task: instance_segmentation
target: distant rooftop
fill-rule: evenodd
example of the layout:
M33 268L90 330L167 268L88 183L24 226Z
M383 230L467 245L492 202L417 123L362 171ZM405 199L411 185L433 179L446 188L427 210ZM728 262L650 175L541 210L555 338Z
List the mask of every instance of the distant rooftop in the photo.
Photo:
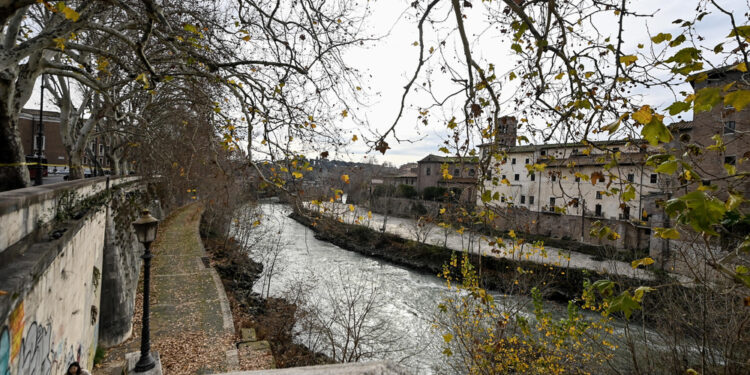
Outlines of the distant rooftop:
M478 163L478 157L447 157L430 154L428 156L418 161L418 163L430 162L451 163Z
M538 150L561 148L588 147L586 146L588 145L580 142L575 142L573 143L550 143L539 145L512 146L507 149L507 153L513 153L528 152ZM645 141L641 139L621 139L618 140L588 141L588 144L599 147L603 146L624 145L629 143L637 145L645 143ZM483 144L478 147L487 147L492 144Z

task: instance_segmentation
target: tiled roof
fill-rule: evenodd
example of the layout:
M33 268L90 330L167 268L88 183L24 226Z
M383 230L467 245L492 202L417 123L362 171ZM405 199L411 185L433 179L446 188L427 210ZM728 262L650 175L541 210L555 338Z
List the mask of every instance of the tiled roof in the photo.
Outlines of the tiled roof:
M541 150L559 148L586 147L583 143L577 142L573 143L551 143L540 145L534 145L514 146L507 148L506 153L512 153L529 152L537 150ZM620 140L589 141L588 143L597 146L625 145L626 143L638 144L646 143L641 139L635 139L631 140L625 139ZM491 144L483 144L479 147L486 147Z
M430 162L451 163L478 163L478 157L446 157L429 154L428 156L418 161L418 163Z

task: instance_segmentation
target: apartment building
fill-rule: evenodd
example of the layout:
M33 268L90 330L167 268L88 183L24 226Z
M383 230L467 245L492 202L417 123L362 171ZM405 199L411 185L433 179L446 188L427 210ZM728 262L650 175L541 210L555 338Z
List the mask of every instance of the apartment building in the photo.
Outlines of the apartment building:
M42 118L44 126L42 138L42 156L47 173L57 173L64 174L68 173L69 159L63 143L60 127L60 116L59 112L44 111ZM29 162L36 157L39 119L39 110L25 108L19 115L19 126L24 152ZM105 171L109 170L110 161L106 156L107 146L103 137L92 137L87 146L87 150L84 155L83 165L87 175L99 164Z
M670 182L661 180L645 162L649 155L655 152L649 145L641 141L620 141L591 142L591 147L578 143L518 146L508 148L503 159L491 161L490 174L483 184L490 191L499 193L500 202L493 202L501 206L524 208L531 211L603 218L614 220L633 220L640 221L648 217L648 212L644 212L643 197L662 191ZM634 197L625 203L619 195L606 192L614 187L624 192L630 184L635 188ZM603 167L611 161L612 155L617 155L618 164L607 170ZM542 171L533 169L535 165L545 165ZM487 148L486 144L482 149L484 153Z
M479 174L479 166L477 158L444 157L431 154L418 161L417 174L417 190L420 192L429 187L439 187L461 189L461 194L460 201L471 202L475 200L477 183ZM448 173L452 178L446 179L443 174L443 165L447 165Z

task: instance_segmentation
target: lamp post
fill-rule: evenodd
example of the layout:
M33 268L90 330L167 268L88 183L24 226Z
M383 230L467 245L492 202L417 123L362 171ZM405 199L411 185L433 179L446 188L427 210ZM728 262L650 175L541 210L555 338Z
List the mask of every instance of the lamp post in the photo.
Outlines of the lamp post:
M43 167L42 163L44 143L44 126L43 119L44 97L44 80L45 76L42 74L40 90L40 105L39 120L36 137L36 155L37 161L35 177L35 185L38 186L43 184Z
M144 254L140 257L144 260L144 290L143 303L142 326L141 345L140 349L141 353L134 370L136 373L145 372L155 367L156 363L151 354L150 347L149 306L150 284L150 263L153 256L150 250L151 243L155 240L159 221L150 214L148 209L142 210L140 218L132 223L139 242L143 244L145 248Z

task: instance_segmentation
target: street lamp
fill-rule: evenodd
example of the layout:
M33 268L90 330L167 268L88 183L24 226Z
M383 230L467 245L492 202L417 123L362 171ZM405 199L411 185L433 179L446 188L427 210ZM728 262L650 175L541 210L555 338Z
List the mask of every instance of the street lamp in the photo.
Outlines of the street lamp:
M132 224L139 242L143 244L145 248L144 254L140 257L144 260L144 289L141 342L140 357L134 369L135 373L145 372L155 367L156 363L150 352L149 304L150 284L150 263L153 256L150 250L150 246L156 237L159 220L150 215L148 208L141 211L141 216Z

